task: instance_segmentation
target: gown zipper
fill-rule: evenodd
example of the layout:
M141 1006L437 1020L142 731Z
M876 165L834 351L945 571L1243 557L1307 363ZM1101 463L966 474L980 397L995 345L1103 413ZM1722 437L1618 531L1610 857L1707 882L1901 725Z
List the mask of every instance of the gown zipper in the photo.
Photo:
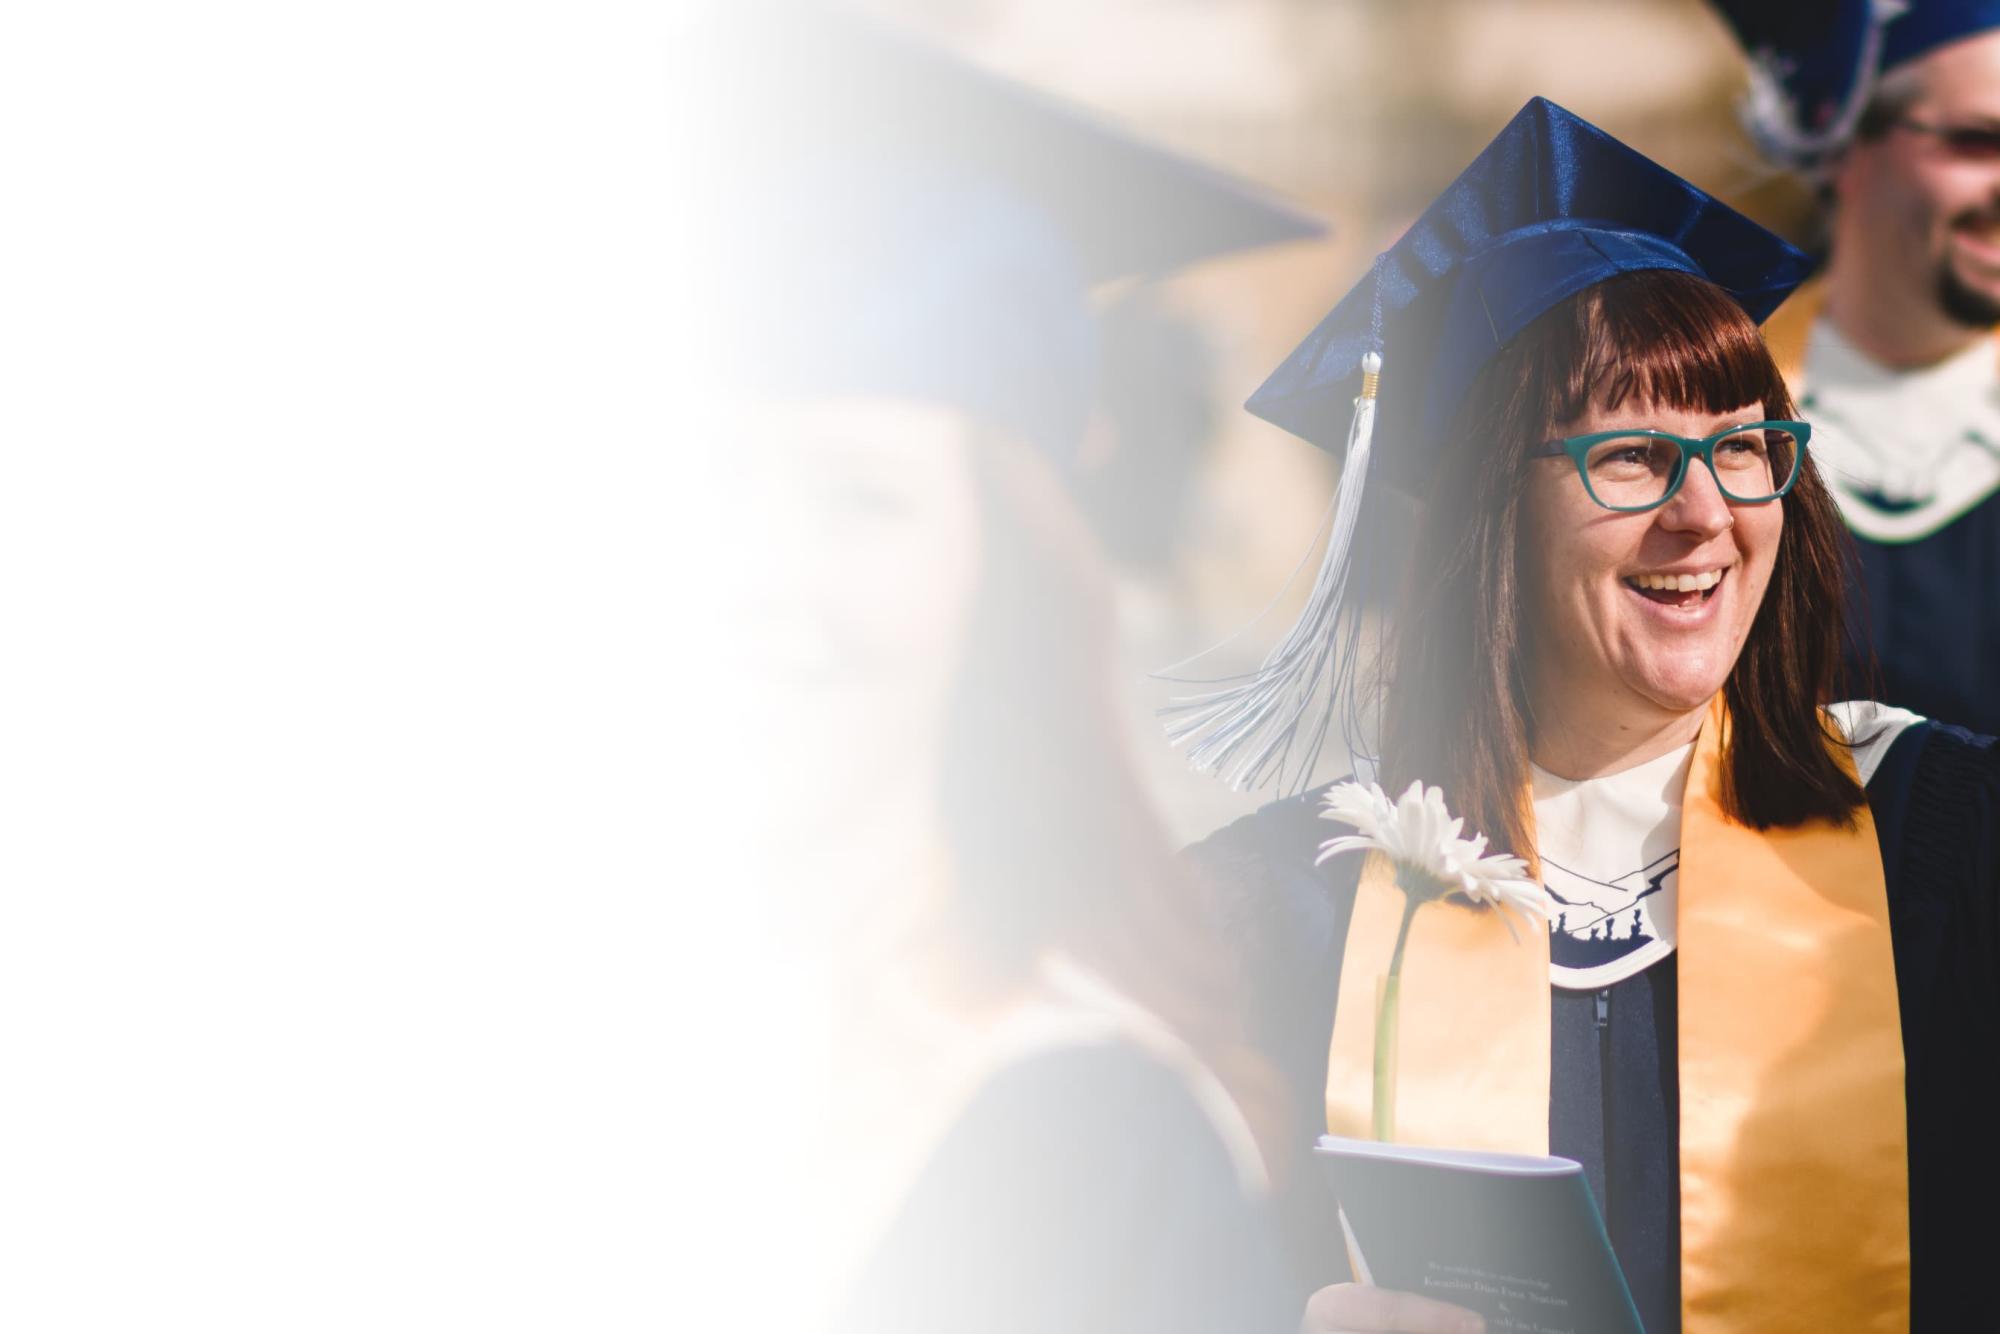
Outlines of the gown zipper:
M1599 1202L1608 1228L1610 1219L1609 1183L1614 1141L1613 1091L1610 1024L1610 988L1603 988L1594 995L1594 1025L1597 1032L1602 1120L1602 1142L1605 1165L1605 1199Z

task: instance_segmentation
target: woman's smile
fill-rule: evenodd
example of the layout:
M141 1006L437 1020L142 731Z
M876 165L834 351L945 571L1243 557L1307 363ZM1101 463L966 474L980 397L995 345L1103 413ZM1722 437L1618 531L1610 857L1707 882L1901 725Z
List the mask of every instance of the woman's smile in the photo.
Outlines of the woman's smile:
M1716 603L1735 561L1724 564L1707 564L1648 571L1627 575L1622 580L1627 590L1667 627L1692 628L1706 625L1717 612Z

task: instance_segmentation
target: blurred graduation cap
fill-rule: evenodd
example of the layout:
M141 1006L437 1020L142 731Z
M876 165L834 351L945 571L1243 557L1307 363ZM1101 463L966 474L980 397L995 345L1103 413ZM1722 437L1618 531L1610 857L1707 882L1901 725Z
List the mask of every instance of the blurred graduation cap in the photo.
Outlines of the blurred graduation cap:
M1493 357L1538 317L1571 295L1622 273L1670 269L1713 281L1761 323L1811 271L1809 257L1691 184L1553 103L1537 97L1525 106L1250 397L1247 410L1327 449L1346 453L1318 578L1303 615L1257 670L1208 695L1178 704L1170 736L1191 742L1190 760L1247 787L1289 774L1302 786L1339 710L1351 743L1358 730L1351 691L1358 627L1354 550L1365 485L1377 479L1414 495L1434 468L1445 430L1475 378ZM1384 449L1372 448L1378 416L1386 427Z
M1848 142L1880 77L1903 64L1957 40L2000 27L2000 0L1713 0L1751 60L1752 82L1745 108L1746 123L1762 149L1777 160L1803 169L1818 165Z
M1321 234L1321 221L1256 186L1132 138L1077 111L870 21L825 6L760 4L739 7L712 24L704 57L720 70L729 105L722 113L739 144L723 208L738 260L731 297L743 335L740 359L764 390L791 396L870 392L939 401L1014 432L1062 461L1073 454L1089 410L1094 342L1088 291L1112 279L1155 276L1207 257Z

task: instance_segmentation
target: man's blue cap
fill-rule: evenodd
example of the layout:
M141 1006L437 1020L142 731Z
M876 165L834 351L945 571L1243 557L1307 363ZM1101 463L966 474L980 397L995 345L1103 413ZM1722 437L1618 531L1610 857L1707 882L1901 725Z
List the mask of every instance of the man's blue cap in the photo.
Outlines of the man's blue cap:
M742 142L725 208L743 270L732 300L747 334L741 356L762 391L787 398L861 393L921 399L955 407L1024 438L1061 463L1073 455L1090 408L1095 344L1088 290L1111 279L1158 275L1208 256L1321 234L1319 220L1256 186L1144 143L1083 114L873 22L812 5L751 5L721 18L703 58L720 74L734 107L724 112Z
M1546 99L1532 99L1248 400L1247 410L1331 451L1346 441L1365 353L1380 352L1378 477L1414 491L1444 430L1480 369L1531 322L1566 298L1621 273L1669 269L1705 278L1728 292L1760 324L1807 275L1813 264L1804 253L1688 182Z
M1753 86L1747 109L1750 130L1769 153L1794 163L1809 164L1842 146L1849 138L1878 77L1950 43L2000 27L2000 0L1713 0L1752 62Z
M1885 31L1881 70L1885 72L1953 42L2000 27L2000 0L1899 0L1905 6L1900 16L1889 18Z

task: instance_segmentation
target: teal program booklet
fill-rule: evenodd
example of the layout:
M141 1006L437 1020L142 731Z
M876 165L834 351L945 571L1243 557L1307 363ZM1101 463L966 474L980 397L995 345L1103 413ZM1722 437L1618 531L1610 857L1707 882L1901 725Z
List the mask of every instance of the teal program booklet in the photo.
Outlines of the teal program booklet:
M1481 1313L1491 1334L1643 1334L1643 1329L1583 1171L1575 1160L1487 1152L1443 1150L1322 1135L1315 1154L1337 1198L1356 1280L1452 1303Z

